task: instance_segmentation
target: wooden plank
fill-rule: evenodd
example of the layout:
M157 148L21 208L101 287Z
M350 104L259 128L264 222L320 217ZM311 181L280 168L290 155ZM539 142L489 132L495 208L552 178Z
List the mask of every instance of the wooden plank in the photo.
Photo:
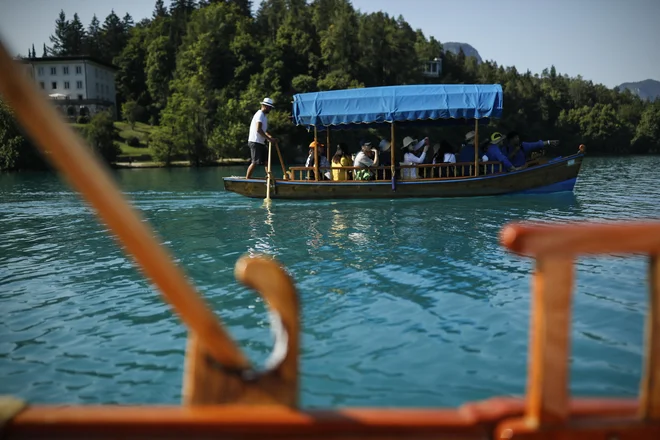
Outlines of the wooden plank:
M9 105L14 109L17 119L47 159L51 161L69 182L95 210L97 214L119 240L128 254L133 256L145 274L159 289L164 299L169 302L187 326L196 332L209 348L209 352L220 362L237 367L247 365L247 360L179 267L175 265L171 256L146 221L126 200L106 167L102 165L78 134L66 124L41 92L21 74L0 41L0 91Z
M299 308L297 295L294 283L282 267L270 258L242 256L238 261L235 268L235 277L242 283L260 293L266 302L274 320L275 346L266 371L260 372L252 371L250 367L239 369L232 369L216 362L209 356L209 352L192 331L189 335L186 357L186 369L184 378L183 401L184 405L201 405L225 403L233 403L263 405L284 405L295 408L298 403Z
M660 222L618 222L605 224L587 223L579 223L564 225L543 225L511 224L504 227L501 232L500 237L502 245L516 253L530 256L543 255L565 255L563 256L594 254L629 253L660 253Z
M660 422L660 256L656 255L651 256L649 264L649 300L645 332L645 345L644 372L641 383L640 390L640 417L644 420L651 420L656 422Z
M492 439L531 440L657 440L660 436L660 424L646 424L633 417L606 419L594 417L594 418L575 421L562 425L554 426L539 430L529 426L523 418L502 421L493 432Z
M527 425L538 427L545 424L566 421L569 411L568 359L570 355L570 324L574 266L571 258L539 258L536 262L532 289L533 299L531 320L526 414L525 414Z
M6 433L7 438L102 438L159 436L182 437L232 438L300 438L443 438L442 434L450 438L487 438L499 421L521 416L525 403L519 398L498 398L466 405L458 409L419 409L355 408L332 411L317 410L297 411L281 406L220 405L187 407L165 406L39 406L29 407L13 419ZM578 399L571 402L572 419L577 420L607 417L619 419L633 417L638 409L635 399Z

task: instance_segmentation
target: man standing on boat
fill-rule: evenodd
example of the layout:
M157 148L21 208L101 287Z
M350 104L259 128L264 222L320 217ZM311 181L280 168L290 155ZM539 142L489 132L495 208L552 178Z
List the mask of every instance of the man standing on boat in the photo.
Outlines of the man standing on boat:
M502 151L508 158L511 162L513 166L519 168L525 166L527 159L527 155L534 151L539 150L546 146L556 146L560 142L556 140L550 140L544 141L540 140L535 142L521 142L520 137L518 132L512 131L506 136L506 142L503 146Z
M261 103L261 108L254 115L251 122L249 132L248 145L251 155L251 163L247 170L246 179L250 179L256 165L263 165L265 162L265 153L266 155L265 141L267 140L272 143L277 143L277 139L272 137L267 130L268 122L267 115L274 106L273 99L266 97Z

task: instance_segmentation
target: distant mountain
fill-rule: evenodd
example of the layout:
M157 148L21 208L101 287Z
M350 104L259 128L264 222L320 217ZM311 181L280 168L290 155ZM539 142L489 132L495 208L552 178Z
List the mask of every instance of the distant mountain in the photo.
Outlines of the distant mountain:
M636 94L643 99L647 99L653 101L660 98L660 81L649 79L646 80L637 82L622 83L619 87L620 90L629 89L632 93Z
M482 62L480 55L476 49L472 46L470 44L457 42L448 42L446 43L442 43L444 50L454 53L454 54L458 54L461 48L466 56L472 56L476 58L478 64Z

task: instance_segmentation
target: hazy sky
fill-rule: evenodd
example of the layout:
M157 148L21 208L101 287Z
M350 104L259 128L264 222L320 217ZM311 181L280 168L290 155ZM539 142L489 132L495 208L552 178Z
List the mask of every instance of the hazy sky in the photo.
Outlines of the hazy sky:
M478 50L483 59L494 60L505 66L515 65L519 71L531 70L535 74L554 64L558 71L573 76L580 74L586 79L613 87L623 82L638 81L650 78L660 80L660 0L393 0L352 0L354 7L364 12L383 11L395 16L401 14L414 29L421 28L427 37L432 35L441 42L452 41L469 43ZM33 42L40 57L43 43L49 44L49 36L54 32L54 23L61 8L70 19L76 11L86 27L95 12L101 23L112 8L121 17L128 11L136 22L151 15L156 0L0 0L0 36L15 54L26 54ZM253 4L255 12L260 1L254 0Z

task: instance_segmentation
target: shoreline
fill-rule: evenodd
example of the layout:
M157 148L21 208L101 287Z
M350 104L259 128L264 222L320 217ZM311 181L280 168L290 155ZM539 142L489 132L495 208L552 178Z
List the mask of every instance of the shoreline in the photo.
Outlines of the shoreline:
M164 163L153 161L118 161L110 166L114 169L135 169L158 168L194 168L195 166L190 163L190 161L185 160L181 161L172 161L168 167ZM207 167L230 166L247 166L251 163L249 159L235 158L228 158L226 159L219 159L210 163L200 165L199 168Z

